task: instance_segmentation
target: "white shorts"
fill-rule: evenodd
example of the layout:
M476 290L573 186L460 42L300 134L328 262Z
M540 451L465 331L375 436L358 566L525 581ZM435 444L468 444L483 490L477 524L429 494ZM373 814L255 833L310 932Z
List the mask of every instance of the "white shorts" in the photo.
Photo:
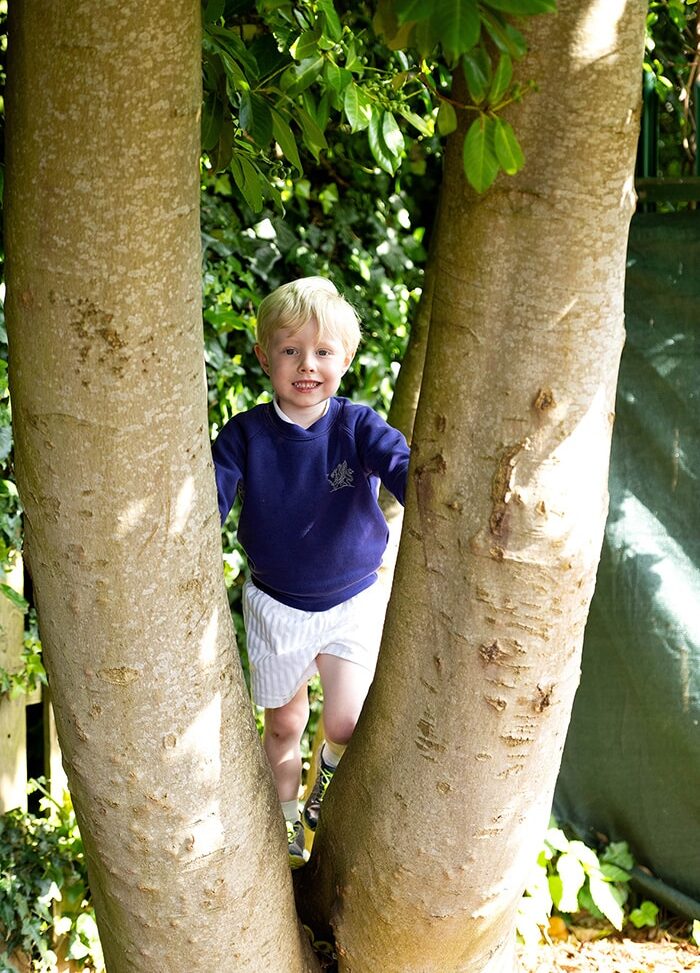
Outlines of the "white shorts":
M302 686L317 672L316 656L323 653L346 659L364 667L373 674L376 666L386 608L386 592L383 585L376 583L345 602L325 611L309 612L286 606L256 587L253 582L247 581L243 588L243 613L246 630L252 696L257 705L267 708L278 708L290 701Z

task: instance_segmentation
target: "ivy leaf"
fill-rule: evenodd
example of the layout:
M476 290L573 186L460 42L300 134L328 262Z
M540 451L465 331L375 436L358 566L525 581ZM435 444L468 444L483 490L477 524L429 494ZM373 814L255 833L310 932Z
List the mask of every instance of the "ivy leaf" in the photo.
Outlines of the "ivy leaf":
M432 15L432 23L441 43L448 62L454 64L462 54L470 50L478 43L481 27L481 21L476 3L471 0L441 0L435 7L435 11Z
M499 165L494 146L494 120L485 115L480 115L471 125L466 135L463 150L463 164L465 173L469 182L478 193L482 193L492 185L499 171Z
M505 53L500 53L499 60L491 84L489 92L489 103L493 106L498 105L504 95L508 90L511 84L513 69L511 57Z
M353 82L345 89L344 100L344 110L353 133L364 129L368 127L372 113L371 103L364 91Z
M498 116L494 121L495 128L494 133L494 147L499 164L506 174L514 175L524 166L524 156L520 145L511 125Z
M641 928L645 926L653 927L656 923L659 907L649 900L644 900L639 907L631 911L629 917L636 928Z
M441 101L438 111L437 118L437 125L438 131L441 136L447 136L457 129L457 116L454 107L448 101Z
M485 5L503 12L519 16L546 13L556 11L557 4L555 0L483 0Z

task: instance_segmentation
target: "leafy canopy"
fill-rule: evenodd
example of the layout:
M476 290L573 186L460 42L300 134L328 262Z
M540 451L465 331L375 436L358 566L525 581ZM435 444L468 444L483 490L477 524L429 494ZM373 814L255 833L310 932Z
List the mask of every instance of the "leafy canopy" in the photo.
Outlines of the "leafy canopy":
M441 137L457 130L459 113L474 115L465 137L464 166L467 178L477 191L485 191L500 171L514 175L525 162L514 129L500 118L500 111L530 88L513 80L513 63L526 53L525 39L516 25L520 17L555 11L556 0L395 0L378 0L375 10L367 3L351 4L333 0L210 0L204 6L202 147L212 171L229 171L250 208L259 213L267 199L281 207L280 179L302 173L301 145L317 162L339 132L366 133L372 158L377 168L394 175L407 154L407 138L430 138L436 130ZM449 95L454 71L464 74L470 99L464 104Z

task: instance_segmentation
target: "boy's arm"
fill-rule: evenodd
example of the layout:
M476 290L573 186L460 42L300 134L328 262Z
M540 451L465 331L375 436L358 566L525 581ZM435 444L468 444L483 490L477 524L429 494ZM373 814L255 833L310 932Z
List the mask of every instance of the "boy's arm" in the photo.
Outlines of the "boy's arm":
M229 422L223 427L212 446L212 455L214 463L220 516L222 525L235 501L239 485L243 476L245 454L243 437L233 423Z
M378 475L382 483L403 506L405 498L410 451L403 434L389 425L371 409L367 408L359 419L356 428L356 442L367 471Z

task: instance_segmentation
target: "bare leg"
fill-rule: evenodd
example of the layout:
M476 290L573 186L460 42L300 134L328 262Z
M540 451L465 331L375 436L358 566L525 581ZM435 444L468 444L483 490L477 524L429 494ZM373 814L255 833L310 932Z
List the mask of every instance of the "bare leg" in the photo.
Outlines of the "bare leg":
M301 779L301 760L300 741L308 719L309 709L307 688L305 684L292 699L282 707L265 709L263 744L275 781L280 801L287 802L297 798Z
M353 662L328 654L319 654L316 659L324 694L323 721L326 739L341 747L347 745L354 730L367 694L373 678L372 672Z

